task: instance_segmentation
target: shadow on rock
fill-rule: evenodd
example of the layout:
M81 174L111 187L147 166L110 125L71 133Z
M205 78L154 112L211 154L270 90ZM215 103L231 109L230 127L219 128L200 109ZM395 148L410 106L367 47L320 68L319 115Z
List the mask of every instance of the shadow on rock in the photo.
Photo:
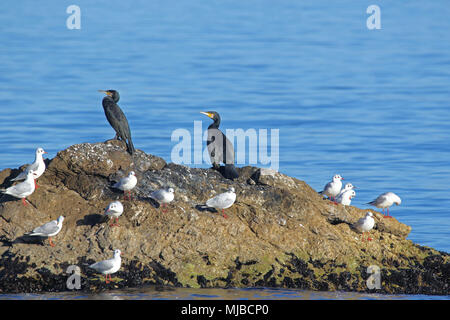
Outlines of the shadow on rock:
M0 204L10 202L20 201L20 199L14 197L6 194L0 194Z
M29 244L40 245L44 246L45 244L45 240L49 238L47 237L35 236L31 236L24 234L25 235L16 238L12 243L24 243Z
M99 214L88 214L84 216L83 219L78 220L76 223L77 226L87 226L85 225L93 226L97 224L105 222L107 217L105 215Z
M196 209L199 211L203 212L206 211L213 213L217 213L218 211L214 208L209 207L203 204L204 205L196 205L195 208Z
M143 198L138 198L138 200L147 202L151 204L154 208L160 208L160 203L152 198L148 197L147 198L141 197Z

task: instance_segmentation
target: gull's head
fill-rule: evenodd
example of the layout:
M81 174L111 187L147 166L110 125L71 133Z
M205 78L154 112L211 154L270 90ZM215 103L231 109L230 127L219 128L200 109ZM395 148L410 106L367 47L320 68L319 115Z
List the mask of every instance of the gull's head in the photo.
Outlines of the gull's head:
M118 201L113 201L115 202L111 202L108 206L105 212L106 213L112 210L116 210L121 208L120 207L123 205Z
M58 223L62 223L63 222L65 217L61 215L61 216L58 217L57 220Z
M170 187L169 189L168 187L168 192L170 193L174 193L174 189Z
M235 188L233 187L229 187L227 191L230 192L235 193Z
M134 176L136 176L135 172L133 171L132 170L129 174L129 177Z
M355 187L350 183L347 183L344 188L346 190L351 190L357 188Z
M333 176L333 181L340 181L345 179L338 174L337 174Z
M47 154L47 153L44 149L39 147L39 148L36 149L36 155L40 155Z
M366 217L373 217L373 213L369 211L367 212L366 213Z
M356 196L356 192L353 190L351 190L350 193L350 199L351 199Z
M114 251L114 257L120 257L121 255L121 250L117 249Z
M29 170L27 174L27 176L33 176L35 173L35 171L31 170Z

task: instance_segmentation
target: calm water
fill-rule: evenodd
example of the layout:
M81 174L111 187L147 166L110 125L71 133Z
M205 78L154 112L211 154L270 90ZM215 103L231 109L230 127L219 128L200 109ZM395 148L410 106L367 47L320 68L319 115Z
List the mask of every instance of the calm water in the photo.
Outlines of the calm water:
M340 174L359 188L352 204L365 209L364 204L383 192L392 191L402 196L403 204L392 209L392 214L402 222L412 226L410 237L414 242L450 252L449 190L450 172L450 93L450 11L447 1L341 1L331 4L327 1L179 1L73 1L81 10L81 30L68 30L66 8L73 2L20 0L3 2L0 14L0 138L0 170L33 161L35 148L42 145L53 158L56 152L76 143L103 141L115 135L104 118L99 89L117 89L121 95L120 104L130 121L135 147L169 160L174 143L170 139L173 130L183 128L193 132L193 120L203 120L203 129L210 121L198 111L215 110L221 114L224 128L260 129L280 129L280 171L303 180L319 191L335 172ZM366 26L366 8L373 3L380 5L382 30L369 31Z

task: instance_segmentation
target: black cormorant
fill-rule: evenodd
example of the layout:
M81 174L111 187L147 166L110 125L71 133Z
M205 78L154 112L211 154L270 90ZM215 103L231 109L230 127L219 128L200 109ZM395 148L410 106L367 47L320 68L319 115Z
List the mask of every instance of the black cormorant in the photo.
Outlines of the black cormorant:
M117 103L119 101L120 97L119 93L115 90L98 90L98 91L106 94L107 96L103 98L102 104L104 109L105 115L108 121L116 133L115 139L123 140L127 145L127 151L132 155L135 151L135 149L131 138L131 134L128 122L126 117L123 112L120 108Z
M208 128L208 133L207 146L213 168L221 172L224 177L232 180L240 177L234 165L234 149L232 144L223 132L219 130L219 127L221 119L218 113L214 111L210 111L206 112L199 112L204 114L210 118L214 121ZM225 167L221 168L219 163L224 163Z

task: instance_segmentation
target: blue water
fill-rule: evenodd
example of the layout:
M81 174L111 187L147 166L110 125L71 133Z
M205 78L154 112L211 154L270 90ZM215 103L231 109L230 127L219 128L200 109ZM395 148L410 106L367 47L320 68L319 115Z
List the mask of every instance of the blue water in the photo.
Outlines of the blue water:
M198 111L217 110L221 115L224 128L280 129L279 171L303 180L318 190L337 172L358 187L353 205L366 209L366 203L387 190L397 193L403 200L401 206L391 208L391 215L413 227L409 239L417 243L450 252L449 190L450 172L450 19L450 10L447 1L317 1L271 1L267 0L225 1L86 1L20 1L3 2L0 14L0 169L15 167L33 161L35 148L41 146L54 158L56 152L76 143L104 141L115 136L104 117L99 89L117 89L121 95L120 105L128 117L136 147L170 161L174 143L169 140L174 129L183 128L193 132L193 122L202 120L204 129L210 121ZM368 30L366 9L372 3L381 7L381 30ZM81 30L68 30L66 8L73 3L81 8Z

